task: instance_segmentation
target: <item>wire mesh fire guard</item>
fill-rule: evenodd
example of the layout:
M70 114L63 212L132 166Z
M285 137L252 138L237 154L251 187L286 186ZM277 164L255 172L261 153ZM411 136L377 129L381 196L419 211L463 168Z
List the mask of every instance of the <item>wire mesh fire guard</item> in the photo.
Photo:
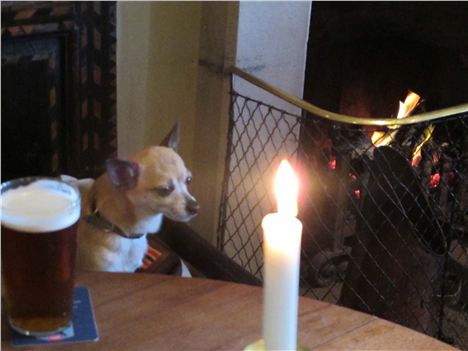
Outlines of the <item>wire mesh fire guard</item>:
M263 261L261 220L265 214L275 210L275 202L271 193L273 174L282 158L290 158L302 179L298 216L303 223L300 294L366 312L425 333L468 351L468 110L423 122L379 126L331 121L309 113L293 114L231 90L230 128L224 185L218 227L218 247L234 260L261 279Z

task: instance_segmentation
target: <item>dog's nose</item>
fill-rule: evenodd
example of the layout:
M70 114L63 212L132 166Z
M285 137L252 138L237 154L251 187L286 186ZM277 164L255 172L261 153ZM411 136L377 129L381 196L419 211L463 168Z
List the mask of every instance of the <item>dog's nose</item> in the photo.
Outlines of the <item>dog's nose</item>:
M197 201L192 199L188 199L186 205L186 210L188 213L193 215L197 214L200 207L198 202Z

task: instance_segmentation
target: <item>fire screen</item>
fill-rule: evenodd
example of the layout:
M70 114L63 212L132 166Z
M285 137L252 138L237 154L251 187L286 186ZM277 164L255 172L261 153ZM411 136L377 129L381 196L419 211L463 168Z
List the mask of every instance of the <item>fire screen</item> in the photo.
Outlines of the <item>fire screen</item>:
M218 247L230 257L261 279L263 261L261 220L264 215L275 210L271 180L280 160L288 157L298 171L301 182L298 216L304 225L302 237L300 290L302 295L360 310L417 330L451 343L463 349L468 349L468 211L468 109L449 109L442 117L421 122L378 126L334 121L305 112L295 115L232 90L231 95L230 128L225 179L218 231ZM401 108L401 121L422 111L424 106L410 95Z

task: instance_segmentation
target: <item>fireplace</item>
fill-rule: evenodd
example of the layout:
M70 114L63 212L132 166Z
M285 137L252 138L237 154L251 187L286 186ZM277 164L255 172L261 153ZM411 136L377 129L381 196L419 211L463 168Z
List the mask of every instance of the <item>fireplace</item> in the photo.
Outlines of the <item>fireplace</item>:
M232 92L231 129L226 170L225 188L218 235L219 245L230 256L260 278L262 265L260 217L274 206L269 196L269 186L262 180L271 178L271 168L277 158L286 156L296 160L296 167L301 170L301 194L299 215L304 225L301 265L301 293L317 298L367 312L467 348L468 252L468 187L468 104L468 50L464 27L468 20L468 6L462 3L347 3L319 2L313 4L308 51L304 100L327 110L368 119L349 118L341 120L331 118L322 112L295 115L244 95L238 91ZM375 122L383 118L397 118L399 101L404 101L409 91L422 97L406 121L385 125ZM430 119L431 113L441 109L443 118ZM411 123L411 116L427 113L416 123ZM372 136L378 132L388 142L382 143ZM242 73L240 76L257 85L255 80Z
M316 168L323 164L328 165L312 174L331 184L316 191L313 197L323 200L321 207L303 215L310 218L320 217L325 223L320 226L311 218L310 227L335 228L334 236L330 236L328 230L322 230L316 243L309 243L311 260L319 266L324 246L336 257L348 257L348 264L336 273L348 277L340 292L339 304L369 312L432 335L444 336L443 318L445 314L443 296L467 285L466 276L453 287L445 279L451 265L467 269L466 248L457 238L466 237L456 228L466 228L465 207L459 204L466 203L466 170L464 158L466 154L466 121L460 120L450 122L413 125L397 128L386 128L382 133L390 137L387 146L375 147L369 139L377 128L363 126L338 133L329 123L306 122L302 132L301 144L305 155L305 162ZM398 100L404 100L408 91L417 92L423 99L416 112L432 111L468 102L468 50L463 27L468 19L468 6L460 3L335 3L324 2L313 5L304 98L322 107L348 115L375 118L397 117ZM346 224L350 202L343 193L354 195L359 216L352 218L356 222ZM336 226L341 226L342 235L337 235ZM457 339L457 331L452 330L451 337ZM335 179L329 172L337 174Z

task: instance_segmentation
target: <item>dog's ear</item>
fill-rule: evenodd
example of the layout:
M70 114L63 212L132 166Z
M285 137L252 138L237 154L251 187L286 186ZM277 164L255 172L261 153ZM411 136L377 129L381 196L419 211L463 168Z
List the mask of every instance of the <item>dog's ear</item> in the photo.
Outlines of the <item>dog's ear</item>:
M171 148L175 151L177 151L178 145L179 143L180 125L179 121L177 121L170 132L169 133L160 144L162 146L166 146Z
M106 169L110 179L113 185L117 188L123 190L129 190L135 188L138 182L140 171L139 166L136 162L128 161L117 159L111 159L106 161Z

